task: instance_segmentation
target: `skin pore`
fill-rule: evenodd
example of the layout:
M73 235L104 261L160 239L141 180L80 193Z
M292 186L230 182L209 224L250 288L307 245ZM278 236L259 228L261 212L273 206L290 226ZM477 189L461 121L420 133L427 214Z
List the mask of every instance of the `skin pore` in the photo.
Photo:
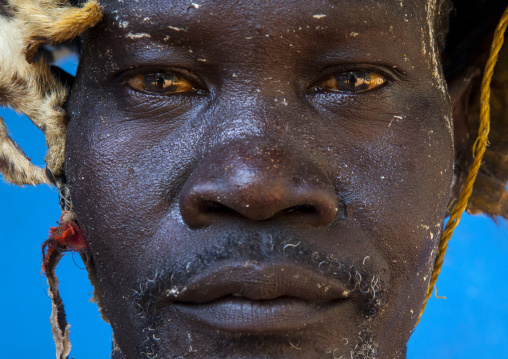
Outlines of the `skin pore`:
M405 358L405 348L423 302L452 185L454 158L451 103L442 77L435 40L435 2L422 0L398 1L206 1L191 3L187 1L104 1L105 20L86 34L80 66L67 107L70 118L67 137L65 170L77 219L91 249L100 290L118 344L125 358Z

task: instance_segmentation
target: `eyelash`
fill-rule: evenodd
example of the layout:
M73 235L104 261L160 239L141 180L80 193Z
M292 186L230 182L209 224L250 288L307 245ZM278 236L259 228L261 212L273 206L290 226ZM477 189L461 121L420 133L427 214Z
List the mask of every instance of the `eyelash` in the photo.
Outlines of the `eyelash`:
M345 66L335 67L330 67L321 72L317 80L311 83L308 87L307 94L320 94L327 93L332 95L334 94L343 95L363 95L371 92L375 92L382 89L403 78L404 75L386 66L369 66L347 65ZM333 77L337 77L343 74L349 73L352 72L362 72L374 74L380 77L384 80L384 83L374 88L358 92L338 91L334 91L318 89L317 85L324 82Z
M149 69L142 68L133 70L122 73L119 77L120 83L135 93L141 93L145 95L156 97L164 96L167 97L175 95L181 96L196 95L204 95L207 91L201 80L190 71L178 69ZM137 77L142 76L146 77L150 75L154 75L158 73L177 77L183 79L191 85L195 91L185 92L165 93L160 93L144 90L131 86L128 82L135 79Z
M353 94L357 95L378 90L386 85L387 81L384 77L374 72L368 71L350 71L332 75L317 84L311 91L319 92L324 91L345 94Z
M207 94L209 91L200 79L191 72L186 70L166 69L162 69L146 70L141 69L133 71L127 71L121 75L121 82L132 91L155 97L166 96L183 96L196 95L201 96ZM373 68L370 66L354 66L343 67L339 68L333 67L324 70L319 77L319 80L312 82L310 86L307 85L306 94L316 94L325 93L345 95L361 95L380 90L394 81L394 75L378 68ZM145 90L140 88L136 88L128 83L137 77L142 76L147 77L158 73L178 77L189 83L192 87L193 91L167 93ZM336 79L343 75L348 74L356 73L373 74L375 78L383 79L383 83L375 85L374 87L356 91L347 91L324 89L318 86L333 79L338 83Z

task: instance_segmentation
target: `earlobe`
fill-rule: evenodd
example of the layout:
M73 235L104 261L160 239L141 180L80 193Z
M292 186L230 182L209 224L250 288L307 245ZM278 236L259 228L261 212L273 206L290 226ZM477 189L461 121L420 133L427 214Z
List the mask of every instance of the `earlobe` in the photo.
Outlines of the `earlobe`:
M480 68L474 67L468 67L456 74L447 81L453 112L454 140L455 158L454 175L455 173L450 202L452 206L458 196L465 180L468 168L472 159L471 152L472 139L470 135L471 131L470 126L467 119L472 99L473 89L478 85L481 80L481 73Z

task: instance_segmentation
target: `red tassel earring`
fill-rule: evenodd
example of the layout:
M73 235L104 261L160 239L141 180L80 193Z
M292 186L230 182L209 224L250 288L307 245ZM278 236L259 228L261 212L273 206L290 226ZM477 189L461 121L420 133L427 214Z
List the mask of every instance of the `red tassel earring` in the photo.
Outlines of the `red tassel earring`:
M74 220L74 216L69 213L71 212L64 212L61 217L60 222L58 226L50 228L49 238L42 244L43 263L42 270L45 271L45 268L54 260L56 255L60 255L65 252L72 251L81 252L85 250L89 250L89 247L80 229Z
M67 322L63 302L60 296L58 288L58 279L55 273L56 266L65 252L72 251L76 251L82 253L90 250L81 231L76 222L75 215L70 210L62 213L59 226L50 228L49 238L42 244L42 253L43 259L42 270L46 276L49 287L48 293L52 303L52 311L50 320L53 336L55 343L57 359L68 359L71 348L69 336L70 332L70 326Z

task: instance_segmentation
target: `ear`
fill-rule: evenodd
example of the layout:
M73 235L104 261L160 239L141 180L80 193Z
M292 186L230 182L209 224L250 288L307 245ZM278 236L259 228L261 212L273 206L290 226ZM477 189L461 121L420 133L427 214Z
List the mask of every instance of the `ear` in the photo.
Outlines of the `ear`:
M454 139L455 155L454 182L452 188L452 193L449 205L453 205L458 197L467 175L467 171L472 159L471 150L471 146L474 139L470 137L471 130L467 119L470 105L473 98L473 90L481 80L481 72L479 68L475 67L468 67L453 75L448 81L448 90L450 95L453 112Z

